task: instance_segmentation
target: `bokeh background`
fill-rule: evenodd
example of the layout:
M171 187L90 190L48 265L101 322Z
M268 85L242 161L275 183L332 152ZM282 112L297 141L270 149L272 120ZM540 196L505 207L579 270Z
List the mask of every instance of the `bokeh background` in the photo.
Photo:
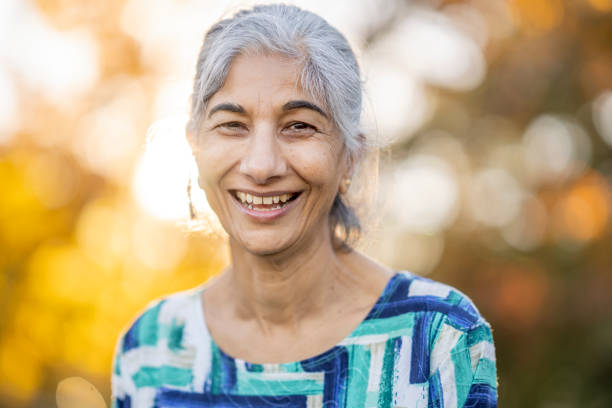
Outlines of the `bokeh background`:
M320 14L345 33L358 54L367 90L364 123L368 137L383 148L376 204L369 218L369 232L361 244L365 251L395 268L406 269L456 286L472 297L493 327L498 356L500 404L504 407L612 407L612 0L318 1L294 2ZM197 52L206 29L217 19L251 3L204 0L3 0L0 4L0 396L0 407L55 407L55 387L63 377L80 376L94 383L109 401L111 356L118 333L149 301L163 294L199 285L229 262L224 236L197 188L191 191L202 220L195 234L182 222L188 217L187 181L194 171L183 131Z

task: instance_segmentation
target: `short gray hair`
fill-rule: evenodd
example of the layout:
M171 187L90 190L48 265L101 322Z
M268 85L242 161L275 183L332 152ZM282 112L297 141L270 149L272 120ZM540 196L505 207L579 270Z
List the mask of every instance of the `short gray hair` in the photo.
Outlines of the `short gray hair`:
M238 12L233 17L222 20L212 26L205 36L198 58L191 102L191 114L188 127L191 131L197 131L202 116L210 99L224 84L234 58L242 54L277 53L296 60L302 67L300 82L301 87L326 108L334 124L341 132L347 151L352 158L358 156L365 144L359 128L362 108L362 84L359 67L355 56L349 44L343 35L318 15L291 5L273 4L256 6L251 9ZM330 223L335 246L350 249L350 242L358 237L360 232L360 223L353 209L349 207L341 196L337 194L330 213Z

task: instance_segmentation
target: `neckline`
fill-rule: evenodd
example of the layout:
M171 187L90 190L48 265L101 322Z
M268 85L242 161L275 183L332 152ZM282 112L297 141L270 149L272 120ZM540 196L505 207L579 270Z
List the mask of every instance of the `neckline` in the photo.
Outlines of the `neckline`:
M366 315L350 333L332 347L311 357L296 361L277 363L253 363L233 356L224 351L216 342L209 331L204 312L202 299L202 295L207 286L205 284L197 291L196 314L198 322L201 326L200 330L204 334L203 338L207 339L212 348L218 350L221 356L225 358L242 364L246 366L255 367L269 366L270 367L287 367L285 368L300 366L303 364L311 364L316 361L326 360L335 354L340 346L348 341L364 324L375 312L391 296L395 281L403 274L399 271L393 271L393 275L388 280L383 290L375 303L370 309Z

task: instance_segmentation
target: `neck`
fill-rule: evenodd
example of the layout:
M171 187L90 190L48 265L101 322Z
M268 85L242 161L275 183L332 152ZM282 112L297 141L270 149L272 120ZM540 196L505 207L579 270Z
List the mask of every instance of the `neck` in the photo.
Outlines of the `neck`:
M289 254L281 254L270 256L261 256L250 253L230 242L232 265L226 276L234 292L232 297L235 303L237 318L249 320L253 318L265 333L276 327L296 329L303 320L323 312L325 307L333 298L337 285L347 274L341 263L328 234L326 239L312 240L312 245Z

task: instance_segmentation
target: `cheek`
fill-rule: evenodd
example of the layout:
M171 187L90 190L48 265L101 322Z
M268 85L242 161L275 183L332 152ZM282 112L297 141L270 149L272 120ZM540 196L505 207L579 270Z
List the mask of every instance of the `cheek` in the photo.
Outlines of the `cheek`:
M194 156L198 167L198 171L201 182L208 184L212 183L220 178L220 176L226 172L228 167L233 162L232 153L235 154L236 149L226 149L223 144L210 141L202 140L199 145L198 149Z
M223 176L224 172L224 161L218 159L223 156L216 155L214 150L200 148L199 152L195 155L198 171L198 183L200 187L205 193L208 204L215 214L222 220L223 207L222 203L223 199L223 193L219 183Z
M211 178L214 178L213 171L214 173L214 166L211 166L211 162L207 158L207 157L201 154L197 154L195 158L198 170L198 180L201 188L205 190L209 187Z
M305 147L293 149L287 154L288 161L299 176L314 186L326 189L336 189L340 171L340 162L339 155L327 145L323 145L316 149L310 149Z

